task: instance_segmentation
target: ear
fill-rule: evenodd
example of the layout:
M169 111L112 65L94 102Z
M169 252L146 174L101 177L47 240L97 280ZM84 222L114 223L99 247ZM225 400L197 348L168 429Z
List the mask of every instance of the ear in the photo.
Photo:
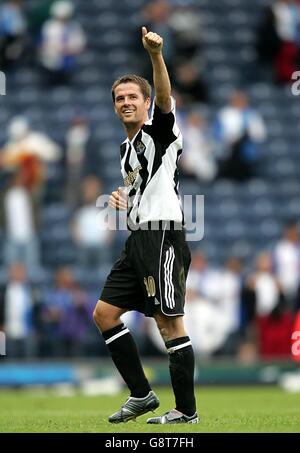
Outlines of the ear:
M151 106L151 99L152 98L148 97L145 102L146 102L147 111L148 110L149 110Z

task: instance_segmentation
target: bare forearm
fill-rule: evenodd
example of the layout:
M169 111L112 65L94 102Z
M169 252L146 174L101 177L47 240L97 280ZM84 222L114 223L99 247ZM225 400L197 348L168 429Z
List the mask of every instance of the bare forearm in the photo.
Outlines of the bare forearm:
M155 54L149 54L151 59L153 70L153 80L155 91L156 98L156 102L158 106L163 107L163 110L169 110L171 105L170 99L171 93L171 85L167 69L163 58L162 53L157 53Z
M148 52L152 63L153 71L153 80L155 89L156 99L156 103L161 110L165 113L169 113L171 110L171 86L169 77L168 73L163 57L162 53L163 41L162 37L155 33L147 31L146 27L142 27L142 38L144 47Z

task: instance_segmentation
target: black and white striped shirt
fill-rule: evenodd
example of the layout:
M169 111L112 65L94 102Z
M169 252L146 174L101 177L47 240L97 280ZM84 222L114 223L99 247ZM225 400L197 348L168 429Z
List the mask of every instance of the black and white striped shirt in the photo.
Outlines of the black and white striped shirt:
M134 229L140 225L155 221L171 221L183 223L183 216L178 191L178 161L182 151L182 136L176 123L175 110L175 102L172 97L172 109L170 113L162 113L154 101L151 118L142 127L131 141L127 138L121 145L121 171L129 197L128 210L128 229Z

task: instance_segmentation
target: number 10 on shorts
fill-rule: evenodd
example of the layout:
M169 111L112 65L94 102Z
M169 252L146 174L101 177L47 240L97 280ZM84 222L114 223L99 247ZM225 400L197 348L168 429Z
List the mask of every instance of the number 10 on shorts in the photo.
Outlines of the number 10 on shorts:
M144 278L144 284L145 284L148 296L149 297L154 297L156 292L155 280L154 280L153 276L149 276Z

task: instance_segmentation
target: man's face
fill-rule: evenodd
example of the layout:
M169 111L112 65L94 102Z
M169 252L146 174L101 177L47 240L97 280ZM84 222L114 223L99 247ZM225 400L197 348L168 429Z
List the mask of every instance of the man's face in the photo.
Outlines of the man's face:
M115 89L115 112L125 126L128 125L143 124L148 118L148 111L150 107L150 97L145 100L139 86L135 83L130 82L118 85Z

